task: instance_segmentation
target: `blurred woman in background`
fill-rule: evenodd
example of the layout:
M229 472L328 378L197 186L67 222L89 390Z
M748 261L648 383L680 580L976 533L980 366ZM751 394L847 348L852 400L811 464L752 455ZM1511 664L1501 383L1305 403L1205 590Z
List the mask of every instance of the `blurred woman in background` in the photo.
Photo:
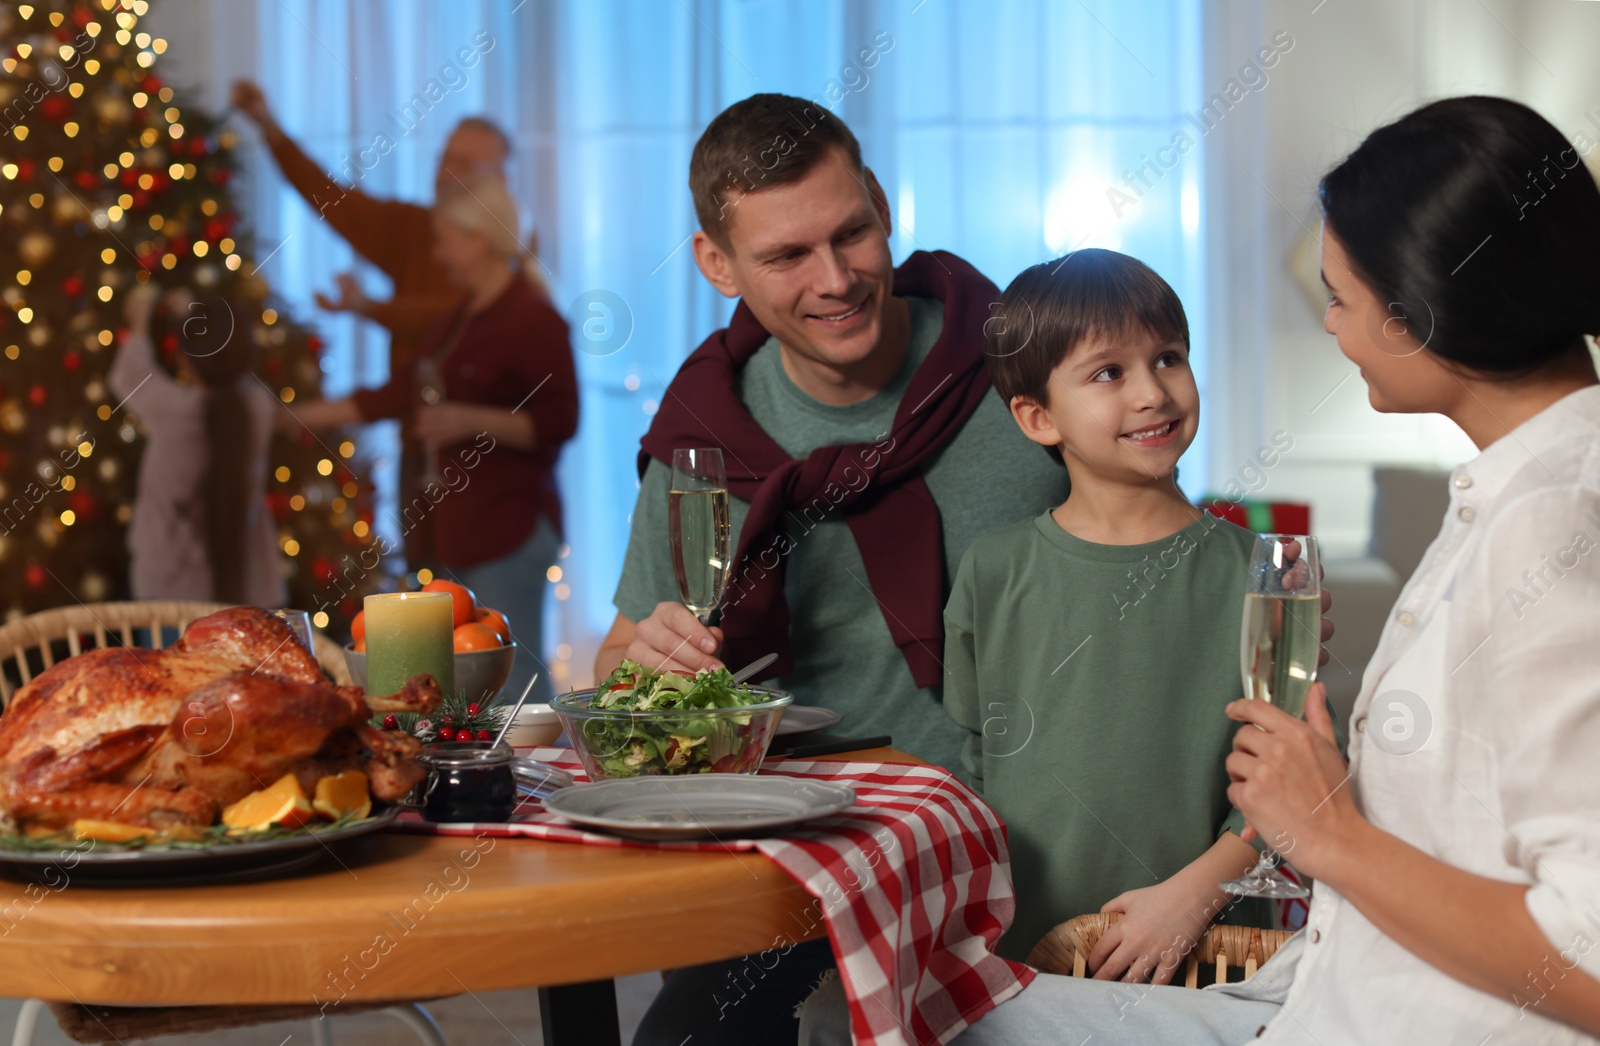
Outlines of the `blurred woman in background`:
M157 362L151 328L160 291L148 286L130 294L126 309L129 331L106 378L109 387L141 421L147 437L128 534L131 592L136 600L166 599L281 606L287 599L273 523L265 501L267 463L276 399L251 373L255 346L224 298L173 291L159 325L176 341L176 377Z
M314 429L396 417L406 437L420 442L430 459L422 495L401 506L398 526L408 533L426 517L433 521L432 560L407 565L472 588L481 605L502 610L521 649L506 690L518 694L535 670L542 674L531 701L549 700L550 679L541 654L546 574L557 558L562 533L561 504L554 473L561 445L575 434L578 418L577 384L567 325L551 305L534 257L523 248L518 210L503 182L482 178L444 193L433 209L434 253L454 286L469 295L465 303L431 331L415 364L380 387L360 390L344 399L309 403L292 409L300 422Z

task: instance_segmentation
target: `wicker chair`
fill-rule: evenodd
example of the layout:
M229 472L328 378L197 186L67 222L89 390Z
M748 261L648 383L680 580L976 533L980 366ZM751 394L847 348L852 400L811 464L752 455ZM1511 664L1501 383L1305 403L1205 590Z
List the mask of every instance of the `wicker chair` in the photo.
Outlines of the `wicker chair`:
M1193 989L1204 984L1247 980L1291 935L1290 931L1257 929L1250 927L1219 925L1210 928L1186 959L1182 984ZM1087 976L1087 959L1102 935L1121 915L1117 913L1097 913L1078 916L1053 928L1035 946L1028 956L1028 964L1048 973L1079 977Z
M81 604L41 612L0 627L0 708L8 705L15 690L59 661L95 648L143 645L159 648L169 645L191 621L226 608L227 604L152 601ZM167 1034L183 1034L292 1019L311 1019L312 1041L319 1046L332 1046L331 1022L313 1006L105 1007L51 1002L49 1006L63 1031L80 1043L110 1043ZM446 1041L432 1017L420 1005L379 1003L341 1006L342 1014L376 1008L407 1025L425 1046L445 1046ZM339 645L317 631L312 632L317 660L336 682L349 684L349 674ZM13 1032L12 1046L28 1046L45 1003L32 998L23 1003Z

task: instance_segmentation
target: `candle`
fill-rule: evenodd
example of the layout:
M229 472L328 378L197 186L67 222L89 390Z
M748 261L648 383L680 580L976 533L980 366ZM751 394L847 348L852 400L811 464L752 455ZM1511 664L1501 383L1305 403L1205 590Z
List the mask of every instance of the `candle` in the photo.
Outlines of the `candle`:
M453 654L453 599L447 592L414 592L368 595L364 600L367 653L367 694L388 695L398 692L410 678L426 672L432 674L444 694L449 695L454 691Z

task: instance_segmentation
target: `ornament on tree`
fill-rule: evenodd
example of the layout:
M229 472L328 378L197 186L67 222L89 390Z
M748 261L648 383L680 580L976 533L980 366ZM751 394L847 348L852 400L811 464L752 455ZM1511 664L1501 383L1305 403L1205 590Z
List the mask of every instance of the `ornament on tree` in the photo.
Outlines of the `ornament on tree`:
M49 93L32 97L24 137L7 134L0 158L16 167L0 183L0 258L11 260L0 281L0 485L7 505L49 470L52 499L1 535L9 561L0 572L0 607L17 616L79 598L93 600L128 597L126 535L143 447L138 428L139 398L126 403L106 387L105 377L126 333L124 311L129 289L146 284L175 294L167 320L151 331L156 345L180 326L195 289L219 295L243 318L269 308L269 287L255 271L249 239L232 242L239 217L230 181L239 138L145 67L163 46L138 27L147 9L167 0L27 0L34 13L21 19L19 4L0 1L0 110L13 107L28 84L44 84ZM398 579L374 572L353 585L344 580L337 565L359 559L373 545L371 487L363 474L334 512L330 484L317 470L327 448L291 437L274 439L270 449L268 499L285 554L275 565L290 582L289 604L312 609L317 626L342 630L368 592L396 587ZM315 353L322 347L275 302L275 324L248 323L240 334L255 339L270 389L314 398L321 389ZM86 31L96 40L66 68L56 57ZM171 107L183 112L180 134L164 113ZM341 461L334 482L350 472Z

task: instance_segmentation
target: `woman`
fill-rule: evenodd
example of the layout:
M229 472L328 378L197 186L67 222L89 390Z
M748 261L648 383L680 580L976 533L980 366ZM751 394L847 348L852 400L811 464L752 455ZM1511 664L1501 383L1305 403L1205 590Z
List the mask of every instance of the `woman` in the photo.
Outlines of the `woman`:
M1600 1032L1600 550L1600 385L1583 337L1600 329L1600 191L1567 140L1530 108L1500 98L1441 100L1378 130L1323 180L1324 278L1331 293L1325 326L1367 381L1371 404L1382 412L1442 413L1460 425L1482 453L1452 473L1450 514L1389 619L1353 712L1349 766L1338 751L1322 692L1314 693L1304 723L1263 702L1235 701L1228 714L1243 723L1228 761L1231 798L1262 837L1318 881L1307 925L1250 982L1216 991L1117 985L1043 976L954 1041L960 1044L1053 1042L1290 1043L1595 1043ZM837 1013L837 992L807 1004L814 1019Z
M177 376L169 375L156 361L150 329L158 291L142 287L130 295L126 308L129 331L107 376L107 384L141 420L147 436L128 533L131 591L138 600L173 599L280 607L287 599L274 527L265 502L268 447L277 401L251 373L253 341L237 327L230 305L220 297L175 291L170 299L180 313L165 324L177 344Z
M548 700L550 681L539 654L546 571L554 564L561 540L561 507L554 474L560 446L576 432L579 399L567 326L549 302L532 257L523 251L516 205L501 182L482 179L443 196L433 210L434 253L454 285L469 294L464 305L432 331L413 370L396 373L387 385L295 409L299 420L312 429L396 417L427 452L430 464L421 492L406 492L396 524L407 533L425 525L432 527L433 561L410 565L471 587L482 604L504 612L521 647L507 689L518 694L534 671L541 671L533 701Z

